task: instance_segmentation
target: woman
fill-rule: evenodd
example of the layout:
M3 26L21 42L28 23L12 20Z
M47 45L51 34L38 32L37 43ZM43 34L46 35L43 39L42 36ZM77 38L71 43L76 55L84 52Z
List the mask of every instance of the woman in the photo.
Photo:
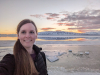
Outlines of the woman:
M45 55L42 51L42 53L40 52L41 48L40 48L35 45L34 44L35 41L37 37L37 28L34 22L28 19L26 19L22 20L18 25L17 28L17 32L18 38L14 46L13 52L13 56L12 54L8 54L4 56L2 60L0 62L0 75L47 75L47 68L46 64Z

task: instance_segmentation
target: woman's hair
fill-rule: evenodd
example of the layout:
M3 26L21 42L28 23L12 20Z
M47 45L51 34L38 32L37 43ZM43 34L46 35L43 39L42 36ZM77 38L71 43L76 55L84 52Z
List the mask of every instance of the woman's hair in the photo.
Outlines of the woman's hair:
M15 59L15 68L14 75L38 75L39 74L35 67L34 62L30 55L20 42L20 41L21 40L17 39L16 43L15 43L13 51ZM26 19L23 20L18 24L17 29L17 34L19 34L20 29L24 24L31 23L35 26L36 34L37 32L37 28L35 24L32 20Z
M37 28L35 24L32 20L28 19L25 19L23 20L18 24L17 29L17 35L19 33L20 29L24 24L31 23L35 26L36 34L37 32Z

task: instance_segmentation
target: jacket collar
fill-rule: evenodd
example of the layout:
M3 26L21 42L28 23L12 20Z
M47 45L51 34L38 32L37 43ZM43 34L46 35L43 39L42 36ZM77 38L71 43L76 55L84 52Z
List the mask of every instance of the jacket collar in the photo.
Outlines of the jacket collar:
M35 51L37 55L42 49L43 48L40 48L34 44L33 47L33 48Z

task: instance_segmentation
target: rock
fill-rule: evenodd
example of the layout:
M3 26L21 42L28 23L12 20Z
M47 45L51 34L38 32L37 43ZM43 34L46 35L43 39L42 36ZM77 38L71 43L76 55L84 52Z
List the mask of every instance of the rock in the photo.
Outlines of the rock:
M85 52L86 55L89 55L89 52Z
M69 50L69 52L72 52L72 50Z
M83 55L83 52L79 52L80 55Z

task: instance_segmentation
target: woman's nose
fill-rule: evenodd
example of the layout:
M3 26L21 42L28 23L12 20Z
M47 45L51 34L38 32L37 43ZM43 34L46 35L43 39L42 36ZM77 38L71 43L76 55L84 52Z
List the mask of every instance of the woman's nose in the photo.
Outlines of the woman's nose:
M27 32L26 37L30 37L30 34L28 33Z

